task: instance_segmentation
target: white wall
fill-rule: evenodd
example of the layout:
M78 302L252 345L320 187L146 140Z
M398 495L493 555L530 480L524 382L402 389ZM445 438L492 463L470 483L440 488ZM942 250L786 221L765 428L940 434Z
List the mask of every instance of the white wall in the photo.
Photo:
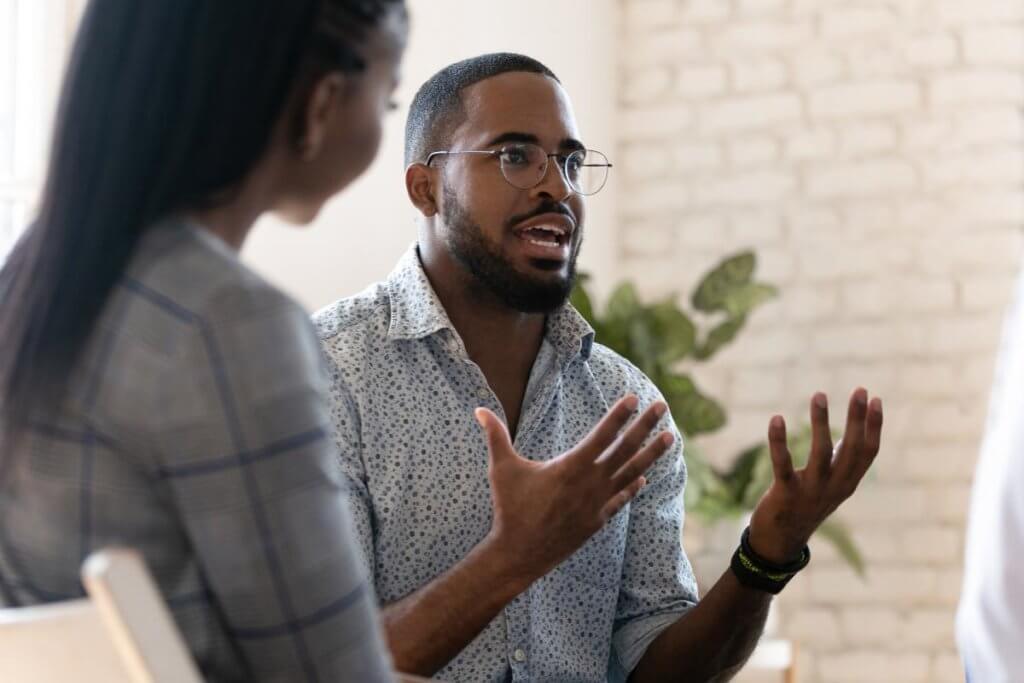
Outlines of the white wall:
M934 683L964 681L953 640L953 615L961 584L962 535L970 482L984 420L1000 321L1020 259L1024 222L1024 2L1017 0L625 0L623 14L621 188L622 274L634 276L647 296L689 291L694 279L723 255L750 246L760 255L760 276L780 287L781 297L754 314L749 330L711 363L692 368L699 383L728 407L730 425L699 444L703 452L723 462L763 435L771 414L782 411L792 423L805 422L810 392L825 389L833 399L835 421L852 386L861 383L885 398L886 424L874 473L837 515L850 526L867 560L868 576L861 582L828 546L815 543L813 564L781 594L782 633L799 641L803 683ZM707 576L716 573L698 554L694 559Z
M33 215L48 156L48 148L55 106L70 43L84 0L0 0L0 264Z
M410 0L413 27L398 98L401 109L390 117L379 157L366 175L328 205L313 225L298 229L267 216L251 235L243 254L249 263L313 310L385 277L415 236L415 214L405 195L403 180L403 132L406 110L420 84L443 66L466 57L492 51L517 51L542 60L560 77L573 100L580 127L587 144L611 155L616 143L612 136L616 81L614 0L520 0L516 2L478 2L470 0ZM613 280L614 254L615 176L605 189L590 200L581 267L595 274L598 290Z

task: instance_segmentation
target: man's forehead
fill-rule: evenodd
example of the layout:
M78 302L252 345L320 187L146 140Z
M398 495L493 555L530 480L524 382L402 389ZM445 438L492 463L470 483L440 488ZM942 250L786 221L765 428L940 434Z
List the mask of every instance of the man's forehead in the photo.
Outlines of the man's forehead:
M465 118L455 131L455 137L481 144L483 140L512 131L531 134L546 144L560 144L562 140L579 138L575 117L569 97L558 82L544 75L524 72L509 72L486 79L464 89L461 95Z

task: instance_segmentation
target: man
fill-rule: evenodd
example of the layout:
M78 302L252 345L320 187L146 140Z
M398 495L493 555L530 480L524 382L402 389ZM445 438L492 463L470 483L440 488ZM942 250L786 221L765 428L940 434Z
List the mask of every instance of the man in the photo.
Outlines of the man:
M993 391L988 424L974 483L967 535L964 582L957 620L957 634L961 653L971 681L990 683L1010 683L1024 676L1024 563L1024 501L1018 488L1024 479L1024 422L1021 418L1024 405L1024 277L1023 272L1014 295L1015 302L1006 320L995 387Z
M795 472L785 445L785 427L778 417L769 428L776 482L753 516L749 538L728 572L699 604L691 568L680 547L684 474L681 442L656 388L635 367L595 341L592 330L567 302L583 232L585 195L600 189L608 169L605 159L582 145L568 97L551 70L525 56L494 53L451 65L426 82L412 102L406 137L407 193L420 215L418 242L385 283L317 313L317 325L332 365L335 421L357 525L370 565L397 669L455 681L708 680L738 670L755 645L773 592L807 562L806 542L816 526L852 492L878 450L882 406L860 389L853 395L844 443L833 454L824 395L815 396L812 415L816 441L808 470ZM640 407L645 412L616 440L611 422ZM650 467L640 493L626 485L671 443L671 449ZM659 418L663 431L633 456Z

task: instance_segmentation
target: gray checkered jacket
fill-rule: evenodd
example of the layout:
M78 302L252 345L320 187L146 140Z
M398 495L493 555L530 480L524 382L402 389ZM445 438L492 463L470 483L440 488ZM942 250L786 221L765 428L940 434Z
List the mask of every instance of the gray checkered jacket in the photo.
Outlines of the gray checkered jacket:
M180 221L169 221L147 232L124 278L111 297L71 378L64 403L36 416L16 452L0 458L0 602L7 605L37 604L82 596L78 570L88 553L108 546L128 546L141 550L192 652L208 680L297 681L390 681L372 593L354 545L325 402L326 381L320 347L304 310L242 265L233 251L209 233Z

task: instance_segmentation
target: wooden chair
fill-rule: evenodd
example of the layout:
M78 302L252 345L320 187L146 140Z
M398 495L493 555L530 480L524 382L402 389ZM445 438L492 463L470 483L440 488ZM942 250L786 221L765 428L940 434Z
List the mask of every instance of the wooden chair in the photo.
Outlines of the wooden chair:
M0 609L0 681L16 681L20 683L52 683L68 681L79 683L201 683L201 677L181 636L141 557L133 550L114 549L97 552L88 558L82 567L82 580L88 597L64 602L28 607Z

